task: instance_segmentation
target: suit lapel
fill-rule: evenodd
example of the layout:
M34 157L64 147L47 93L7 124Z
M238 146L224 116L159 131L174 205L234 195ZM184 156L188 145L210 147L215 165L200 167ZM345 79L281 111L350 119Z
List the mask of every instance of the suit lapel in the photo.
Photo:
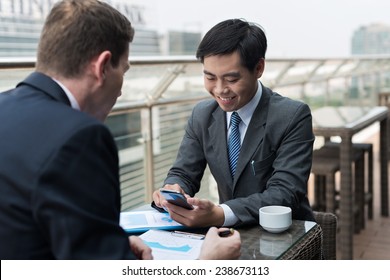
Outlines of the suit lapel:
M56 100L66 104L70 106L71 105L69 100L65 93L59 85L49 77L41 73L37 72L34 72L28 76L24 81L20 82L17 86L18 87L22 85L27 85L35 88L43 92L52 98Z
M235 185L238 179L243 171L245 167L252 158L252 156L259 147L263 141L264 134L265 128L268 112L270 96L270 90L262 86L262 96L259 103L254 112L250 122L244 139L242 145L239 157L237 164L236 173L234 184Z
M226 119L226 115L224 111L218 106L212 115L213 121L211 125L209 126L208 131L209 131L211 144L215 152L215 156L217 161L221 168L220 169L223 173L223 177L226 178L227 185L232 186L232 180L228 161L227 148L227 133L226 126L227 128Z

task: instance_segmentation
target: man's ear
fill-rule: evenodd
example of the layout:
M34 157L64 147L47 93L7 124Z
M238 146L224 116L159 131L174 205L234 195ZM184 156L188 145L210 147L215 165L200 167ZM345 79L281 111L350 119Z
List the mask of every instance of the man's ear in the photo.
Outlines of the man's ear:
M262 75L264 71L265 67L265 59L263 58L261 58L257 65L255 69L256 73L258 79L261 78Z
M100 53L97 58L95 62L94 73L95 76L98 80L103 82L106 78L106 75L108 70L110 66L111 60L112 55L110 51L105 51L101 53Z

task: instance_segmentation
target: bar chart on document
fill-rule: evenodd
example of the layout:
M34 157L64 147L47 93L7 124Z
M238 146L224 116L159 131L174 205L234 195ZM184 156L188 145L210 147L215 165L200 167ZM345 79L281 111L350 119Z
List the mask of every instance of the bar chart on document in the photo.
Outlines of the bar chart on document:
M152 254L155 260L193 260L198 258L203 241L203 236L195 235L190 233L180 232L175 232L160 230L150 230L139 236L144 242L147 245L152 249Z
M120 217L120 224L123 229L128 233L132 234L145 232L151 229L156 229L173 230L186 228L184 226L178 223L171 219L168 213L161 213L153 210L151 211L139 211L121 212Z

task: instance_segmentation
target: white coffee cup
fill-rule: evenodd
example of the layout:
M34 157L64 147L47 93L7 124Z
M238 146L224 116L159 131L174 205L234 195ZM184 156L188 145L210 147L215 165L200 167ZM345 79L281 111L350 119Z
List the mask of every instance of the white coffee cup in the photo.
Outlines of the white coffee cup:
M263 228L269 232L274 233L278 233L282 232L286 230L291 226L292 222L292 211L290 207L275 205L270 206L266 206L259 209L259 223Z

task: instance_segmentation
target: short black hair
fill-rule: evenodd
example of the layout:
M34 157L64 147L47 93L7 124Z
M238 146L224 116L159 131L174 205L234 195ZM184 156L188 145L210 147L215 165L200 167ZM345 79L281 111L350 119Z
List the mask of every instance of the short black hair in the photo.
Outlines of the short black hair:
M229 19L219 23L210 29L205 35L198 47L196 54L196 58L200 60L203 64L205 57L209 56L218 55L230 54L236 51L239 53L242 65L252 72L260 60L265 58L265 54L267 49L267 41L266 36L262 28L258 25L254 23L251 23L241 19Z

